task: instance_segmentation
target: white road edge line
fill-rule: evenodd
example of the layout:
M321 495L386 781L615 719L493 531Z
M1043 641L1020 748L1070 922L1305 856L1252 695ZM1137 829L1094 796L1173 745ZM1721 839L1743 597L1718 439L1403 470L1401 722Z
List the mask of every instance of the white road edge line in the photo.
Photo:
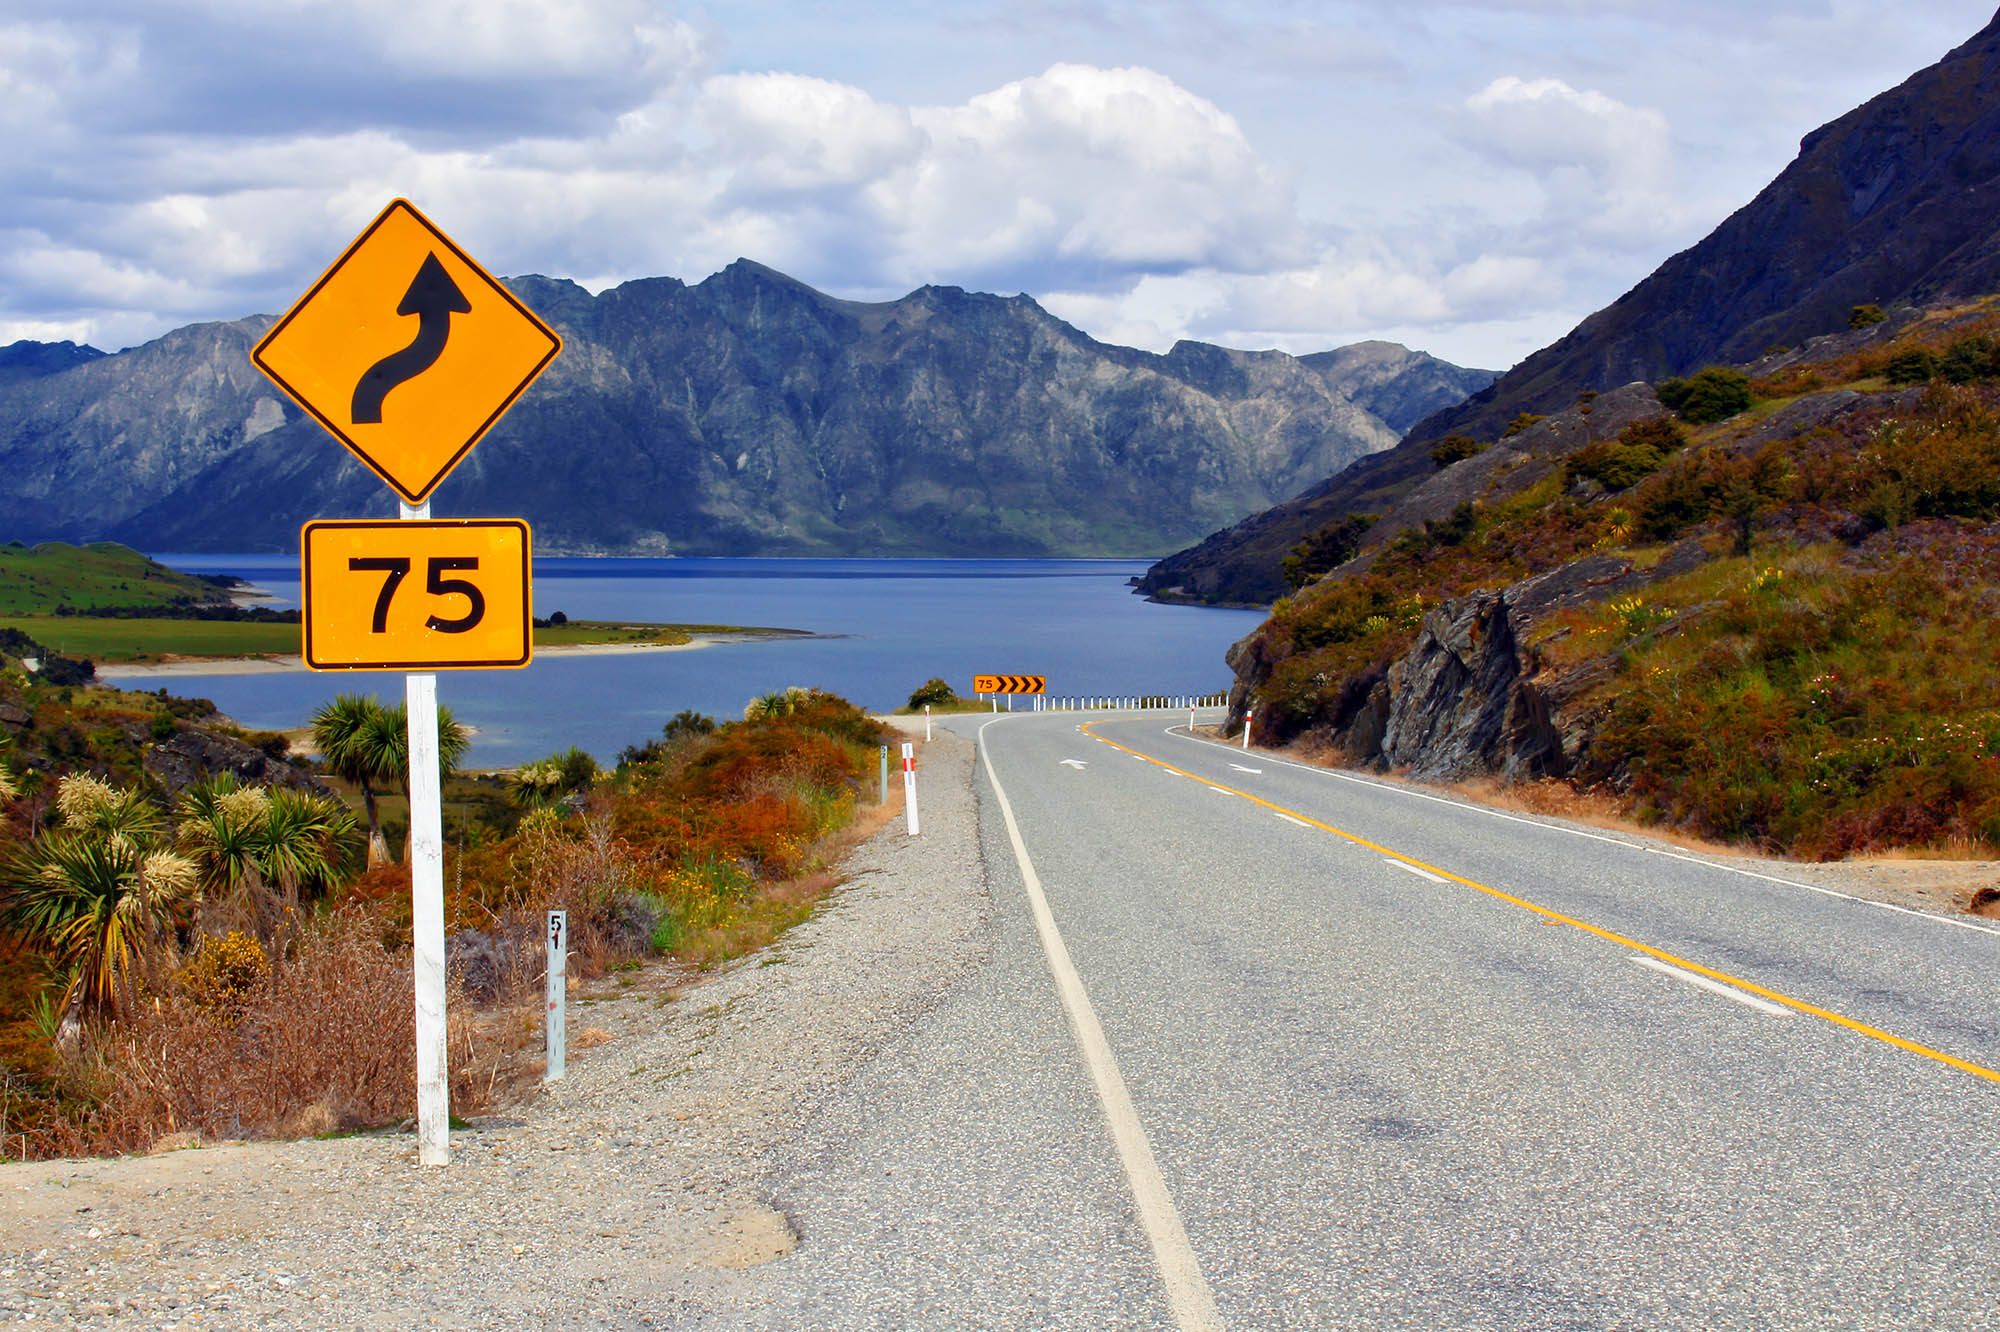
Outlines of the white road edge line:
M1485 816L1698 864L1721 871L1905 915L1933 923L2000 936L1998 928L1850 894L1817 885L1752 871L1686 854L1538 819L1514 815L1472 803L1418 791L1392 783L1371 780L1365 777L1301 763L1267 754L1263 760L1273 762L1307 773L1365 785L1381 791L1444 804ZM1234 750L1236 746L1223 744L1169 729L1166 733L1197 744Z
M1313 825L1305 821L1288 814L1282 813L1275 813L1275 817L1282 820L1300 827L1311 829Z
M1385 863L1389 865L1430 881L1442 884L1448 881L1441 876L1408 863L1391 857L1383 857Z
M1227 795L1234 795L1235 793L1224 788L1210 785L1209 789L1214 792Z
M1119 1067L1058 929L982 736L990 721L979 727L979 752L1028 896L1034 922L1055 984L1096 1089L1157 1264L1176 1323L1182 1332L1220 1332L1223 1324L1176 1207L1171 1198Z
M1712 993L1774 1016L1791 1016L1795 1010L1746 993L1705 976L1694 973L1643 954L1634 954L1629 957L1634 963L1673 977Z

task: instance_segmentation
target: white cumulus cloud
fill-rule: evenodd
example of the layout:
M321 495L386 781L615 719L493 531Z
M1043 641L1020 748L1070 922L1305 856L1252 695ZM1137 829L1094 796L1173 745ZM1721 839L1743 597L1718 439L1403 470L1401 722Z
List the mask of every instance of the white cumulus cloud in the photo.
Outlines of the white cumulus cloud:
M1532 174L1544 192L1543 222L1565 231L1588 230L1603 238L1647 244L1673 232L1682 220L1671 132L1666 116L1655 110L1627 105L1601 92L1578 89L1558 78L1524 79L1511 75L1497 78L1463 102L1457 121L1462 141L1496 161Z

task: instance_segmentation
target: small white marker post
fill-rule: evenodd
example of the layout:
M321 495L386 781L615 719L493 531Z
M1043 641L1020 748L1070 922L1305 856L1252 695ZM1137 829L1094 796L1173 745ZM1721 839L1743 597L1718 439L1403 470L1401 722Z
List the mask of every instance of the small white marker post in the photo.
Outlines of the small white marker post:
M925 723L925 736L927 744L932 737L931 724L931 705L926 704L924 707Z
M914 837L920 834L913 750L913 745L907 742L902 745L902 754L908 835Z
M564 1079L566 1072L566 965L567 943L566 910L552 910L547 913L546 1000L546 1061L544 1083Z
M1246 708L1246 712L1242 740L1242 748L1246 753L1250 745L1250 734L1252 722L1254 718L1254 705Z
M450 1161L448 1078L445 999L446 978L438 725L435 673L406 674L407 749L413 906L414 987L419 1164L444 1167ZM429 505L400 504L403 520L428 520Z
M888 775L889 747L886 743L880 747L880 799L878 803L886 805L888 797Z

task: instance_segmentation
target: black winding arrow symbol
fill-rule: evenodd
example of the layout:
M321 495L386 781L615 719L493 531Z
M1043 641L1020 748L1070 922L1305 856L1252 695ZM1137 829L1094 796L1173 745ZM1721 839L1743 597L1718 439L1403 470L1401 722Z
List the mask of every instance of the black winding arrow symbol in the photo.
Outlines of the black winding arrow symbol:
M420 321L416 335L408 346L379 360L362 375L352 395L351 421L355 424L381 423L383 401L391 390L426 371L436 361L448 342L452 314L470 314L471 305L434 254L428 254L397 308L397 315L417 315Z

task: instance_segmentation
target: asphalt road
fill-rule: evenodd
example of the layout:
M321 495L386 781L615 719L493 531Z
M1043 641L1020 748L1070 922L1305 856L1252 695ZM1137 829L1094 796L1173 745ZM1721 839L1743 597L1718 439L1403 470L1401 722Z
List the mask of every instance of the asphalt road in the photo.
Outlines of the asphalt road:
M950 723L980 737L991 766L977 777L993 918L989 955L963 984L848 1084L775 1190L803 1237L798 1252L760 1272L740 1325L825 1328L1644 1329L1970 1329L2000 1326L1999 933L1722 870L1633 839L1510 816L1193 739L1167 715L1018 714Z

